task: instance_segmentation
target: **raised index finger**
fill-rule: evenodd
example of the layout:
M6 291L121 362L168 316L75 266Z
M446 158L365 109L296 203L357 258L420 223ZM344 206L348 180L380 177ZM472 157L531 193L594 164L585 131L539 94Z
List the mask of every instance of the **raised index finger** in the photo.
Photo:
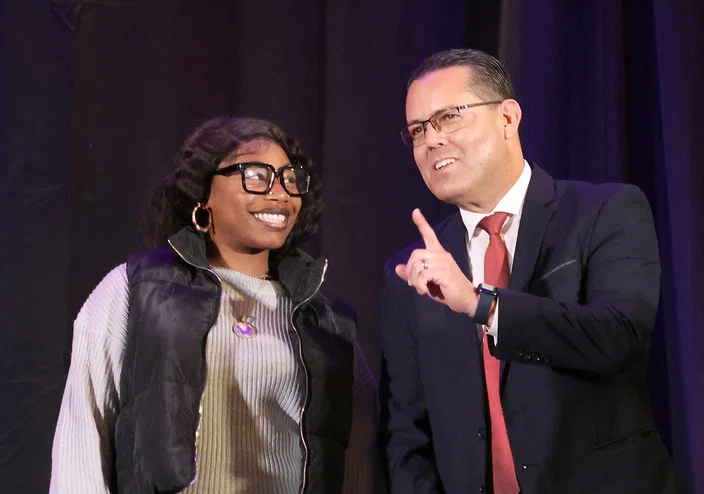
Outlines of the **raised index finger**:
M444 251L444 249L437 238L433 229L418 208L415 208L412 213L412 218L418 229L423 239L426 249L431 250L440 250Z

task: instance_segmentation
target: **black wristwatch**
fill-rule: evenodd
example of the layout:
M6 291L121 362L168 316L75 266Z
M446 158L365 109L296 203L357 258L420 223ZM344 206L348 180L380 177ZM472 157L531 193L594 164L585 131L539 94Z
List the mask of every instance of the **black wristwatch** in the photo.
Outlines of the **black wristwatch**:
M489 315L493 302L498 299L499 294L498 289L491 285L480 283L475 291L478 297L478 302L473 319L476 323L484 325L488 324Z

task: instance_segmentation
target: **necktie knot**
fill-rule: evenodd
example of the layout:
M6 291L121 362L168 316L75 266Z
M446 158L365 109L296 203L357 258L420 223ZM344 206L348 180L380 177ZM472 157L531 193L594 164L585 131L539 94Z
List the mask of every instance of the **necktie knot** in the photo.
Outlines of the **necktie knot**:
M485 217L479 222L478 227L485 231L490 235L496 235L500 234L502 228L505 221L509 214L505 212L498 212L486 217Z

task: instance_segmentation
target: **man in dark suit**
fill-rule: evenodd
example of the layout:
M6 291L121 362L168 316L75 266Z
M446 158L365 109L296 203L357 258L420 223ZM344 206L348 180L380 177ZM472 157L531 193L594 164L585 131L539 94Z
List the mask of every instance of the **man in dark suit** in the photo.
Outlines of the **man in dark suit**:
M649 338L658 305L660 266L651 212L643 194L636 186L556 181L536 165L524 161L518 134L521 114L508 74L496 59L480 51L463 49L443 52L426 59L410 77L406 103L407 127L401 132L428 187L437 198L460 208L433 230L417 209L412 216L424 241L392 257L387 266L382 314L382 442L391 494L467 493L526 494L655 494L679 492L671 461L653 423L646 379Z

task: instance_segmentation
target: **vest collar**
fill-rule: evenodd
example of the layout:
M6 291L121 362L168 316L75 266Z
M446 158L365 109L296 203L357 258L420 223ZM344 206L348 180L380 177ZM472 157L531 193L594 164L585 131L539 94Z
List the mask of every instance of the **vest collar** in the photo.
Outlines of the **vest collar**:
M295 253L283 259L277 267L278 275L278 280L288 291L294 304L299 304L312 297L323 283L328 263L326 259L314 259L302 251L297 249ZM173 250L188 263L198 268L211 270L206 253L205 235L195 230L194 226L188 225L167 240Z

